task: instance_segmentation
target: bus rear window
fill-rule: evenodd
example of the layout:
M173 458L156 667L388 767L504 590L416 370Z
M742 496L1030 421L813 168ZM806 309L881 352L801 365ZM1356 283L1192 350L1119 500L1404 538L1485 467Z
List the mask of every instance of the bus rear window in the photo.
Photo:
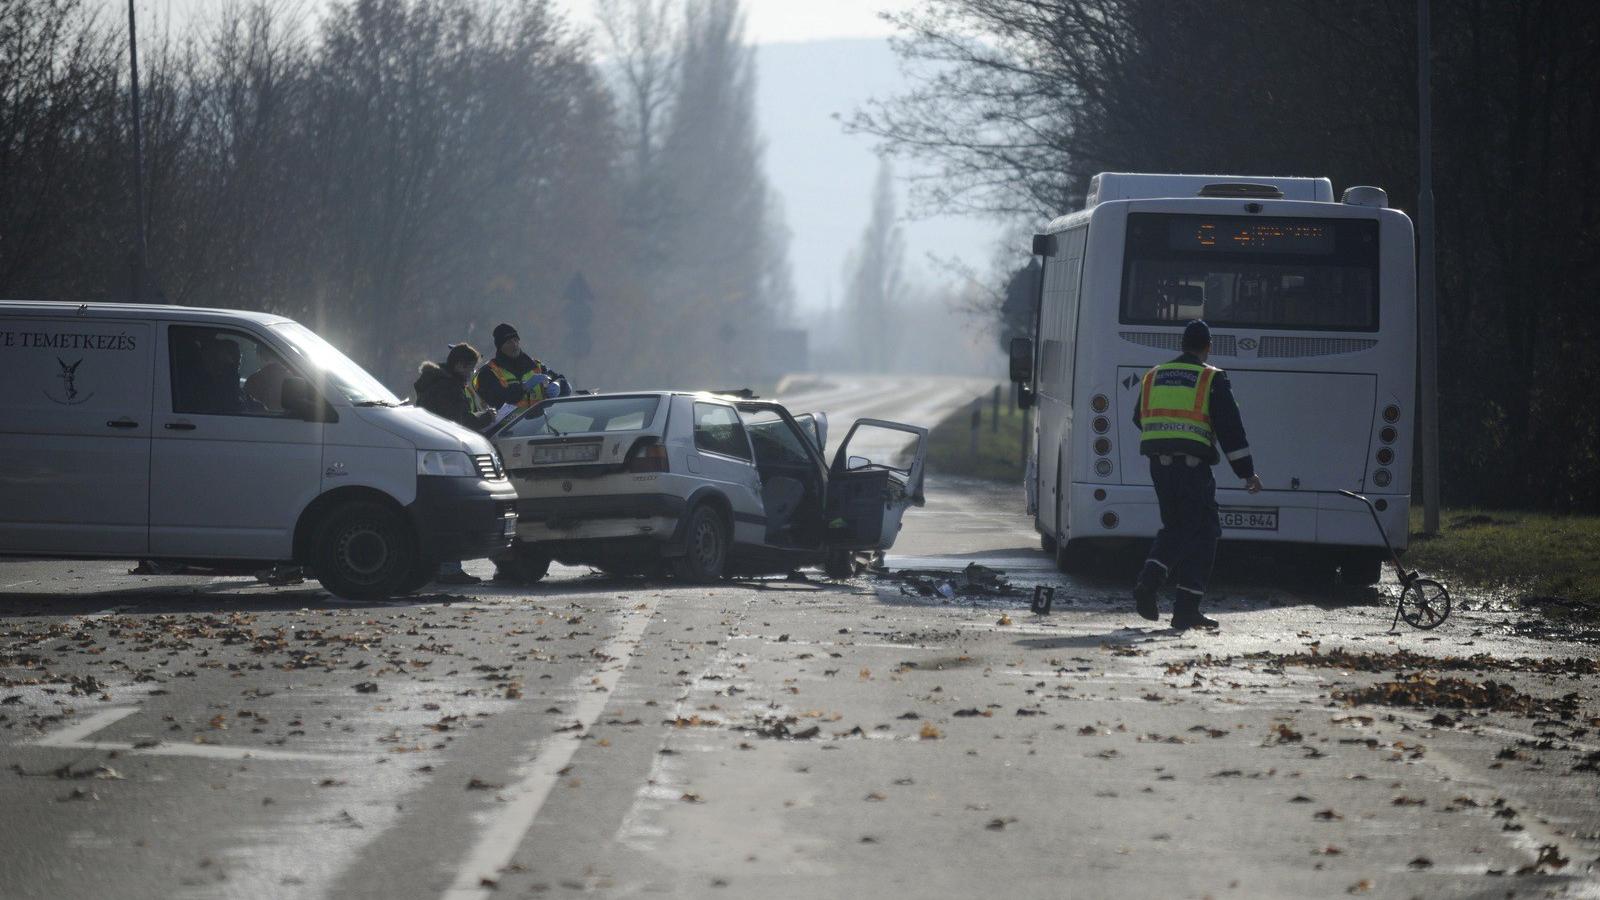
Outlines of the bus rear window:
M1211 326L1301 330L1372 331L1378 330L1378 223L1374 220L1278 218L1131 213L1128 220L1120 320L1126 324L1166 325L1203 317Z

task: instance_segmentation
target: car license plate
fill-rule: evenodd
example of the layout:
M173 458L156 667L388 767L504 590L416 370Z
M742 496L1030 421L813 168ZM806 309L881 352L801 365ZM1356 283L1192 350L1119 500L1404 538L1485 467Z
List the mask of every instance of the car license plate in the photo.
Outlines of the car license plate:
M1221 527L1231 529L1278 531L1278 508L1234 507L1221 507L1219 511Z
M599 458L600 447L599 443L536 446L533 451L533 462L537 464L594 462Z

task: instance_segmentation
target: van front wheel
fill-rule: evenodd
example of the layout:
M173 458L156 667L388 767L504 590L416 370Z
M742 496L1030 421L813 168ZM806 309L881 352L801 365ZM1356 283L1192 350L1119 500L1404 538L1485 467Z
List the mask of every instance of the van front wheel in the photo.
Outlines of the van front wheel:
M336 507L322 522L314 537L311 557L313 571L325 589L339 597L360 601L385 599L403 591L416 572L417 551L415 538L398 512L375 502L357 501Z

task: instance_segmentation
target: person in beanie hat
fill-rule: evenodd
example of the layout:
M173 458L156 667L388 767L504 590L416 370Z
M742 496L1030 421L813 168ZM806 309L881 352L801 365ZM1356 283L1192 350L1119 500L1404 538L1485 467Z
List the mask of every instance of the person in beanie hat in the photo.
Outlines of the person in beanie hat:
M1133 422L1141 431L1140 453L1148 458L1162 523L1133 591L1137 614L1158 621L1157 593L1170 579L1176 586L1171 624L1174 629L1217 628L1218 623L1200 613L1200 605L1212 568L1220 527L1212 468L1224 456L1252 495L1261 490L1239 411L1225 372L1206 363L1211 347L1210 329L1203 320L1194 320L1185 325L1181 357L1150 369L1143 378Z
M476 431L484 431L494 420L493 410L486 407L471 385L474 371L481 357L478 351L467 342L451 345L444 363L423 362L419 370L419 374L414 386L417 406L441 417Z
M474 375L472 383L474 389L492 411L508 405L520 408L529 407L545 399L562 395L555 376L538 360L523 353L517 329L504 322L492 331L497 354Z
M484 405L470 385L474 369L482 356L470 343L462 342L451 345L443 363L426 361L421 364L414 388L417 406L443 418L475 431L482 431L494 422L494 413ZM464 585L481 583L481 579L466 572L459 560L440 563L435 579L438 584Z

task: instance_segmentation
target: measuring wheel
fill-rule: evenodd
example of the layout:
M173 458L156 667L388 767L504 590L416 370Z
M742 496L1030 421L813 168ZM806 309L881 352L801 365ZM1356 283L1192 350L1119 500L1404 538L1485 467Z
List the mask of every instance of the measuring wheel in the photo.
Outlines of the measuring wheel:
M1451 610L1451 595L1444 585L1431 579L1412 576L1405 584L1398 602L1397 616L1412 626L1424 630L1435 628L1447 619Z

